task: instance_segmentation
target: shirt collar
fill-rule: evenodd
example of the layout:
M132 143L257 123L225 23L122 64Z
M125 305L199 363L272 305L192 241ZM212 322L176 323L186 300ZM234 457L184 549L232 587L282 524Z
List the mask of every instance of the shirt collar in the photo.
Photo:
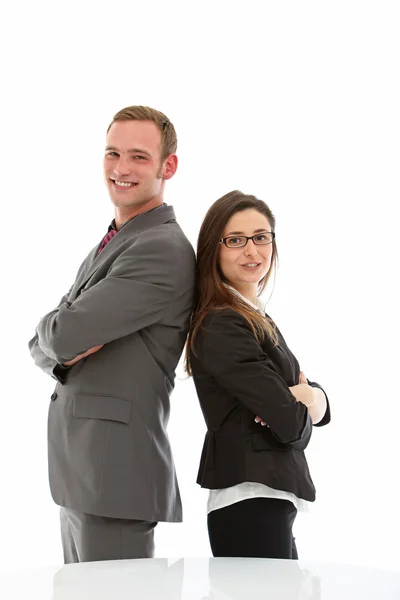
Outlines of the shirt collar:
M245 302L251 306L256 310L264 314L265 310L265 305L261 298L259 297L256 298L256 303L258 304L255 304L249 300L239 292L233 287L227 284L224 284L226 288L227 288L233 293L240 298Z
M112 221L108 228L108 232L112 231L110 230L119 231L126 225L131 221L140 215L136 215L121 225L120 229L118 230L117 230L116 226L115 217ZM151 211L156 210L160 207L158 206L146 212L153 212ZM161 205L163 206L167 206L166 202ZM139 214L143 214L145 213L141 213Z

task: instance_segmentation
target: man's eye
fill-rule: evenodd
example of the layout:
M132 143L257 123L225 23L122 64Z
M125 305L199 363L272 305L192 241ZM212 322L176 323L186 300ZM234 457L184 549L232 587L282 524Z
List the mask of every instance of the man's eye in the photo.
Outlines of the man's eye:
M133 158L143 160L147 159L143 156L138 155Z
M111 151L107 153L107 156L115 157L119 155L116 152L112 151Z

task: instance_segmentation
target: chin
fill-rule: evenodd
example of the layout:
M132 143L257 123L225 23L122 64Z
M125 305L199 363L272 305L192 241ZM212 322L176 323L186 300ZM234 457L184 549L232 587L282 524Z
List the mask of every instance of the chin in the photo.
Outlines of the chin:
M133 206L137 204L136 200L132 198L126 198L128 197L123 198L119 198L114 196L115 197L111 197L111 199L114 205L121 208Z

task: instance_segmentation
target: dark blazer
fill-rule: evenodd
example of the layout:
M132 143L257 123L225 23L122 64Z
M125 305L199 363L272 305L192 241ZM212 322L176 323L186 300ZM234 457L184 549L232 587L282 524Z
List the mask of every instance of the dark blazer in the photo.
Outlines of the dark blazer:
M277 347L268 337L259 345L246 320L233 309L212 310L205 318L195 340L191 360L194 382L208 430L204 442L197 482L203 487L211 489L223 489L246 481L263 483L273 488L292 492L298 497L310 501L315 500L315 488L310 475L304 452L312 434L312 422L305 405L297 401L288 388L298 384L300 373L299 363L288 347L279 330ZM326 412L318 427L330 422L329 402ZM260 416L270 427L263 427L254 421L255 416ZM312 387L321 387L316 383L308 381Z

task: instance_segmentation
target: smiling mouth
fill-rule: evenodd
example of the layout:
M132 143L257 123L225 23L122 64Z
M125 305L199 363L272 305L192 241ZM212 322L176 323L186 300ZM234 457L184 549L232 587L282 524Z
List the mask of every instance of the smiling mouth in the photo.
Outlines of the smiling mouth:
M115 187L116 187L119 189L130 189L136 186L137 184L138 183L130 182L115 180L111 179L111 181Z
M260 264L262 263L257 263L253 262L251 263L247 263L240 265L244 268L248 270L255 270L262 265Z

